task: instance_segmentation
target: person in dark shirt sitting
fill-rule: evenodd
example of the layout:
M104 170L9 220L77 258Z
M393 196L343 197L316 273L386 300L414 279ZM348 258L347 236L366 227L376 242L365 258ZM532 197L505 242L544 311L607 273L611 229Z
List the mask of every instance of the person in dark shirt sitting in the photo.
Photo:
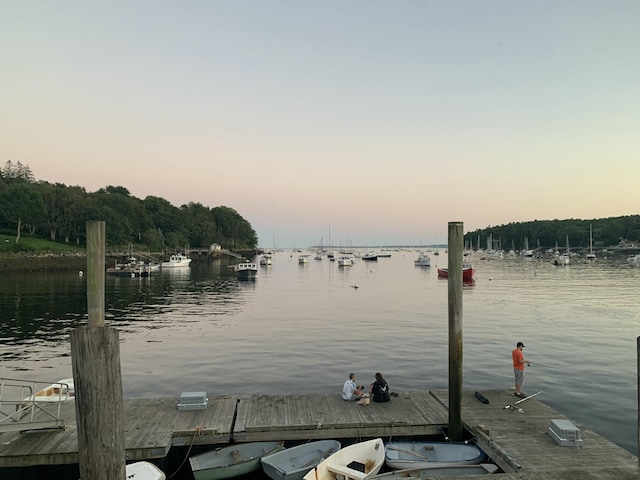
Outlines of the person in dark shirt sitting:
M372 397L373 402L388 402L391 398L389 389L389 385L383 377L381 373L375 373L375 382L370 385Z

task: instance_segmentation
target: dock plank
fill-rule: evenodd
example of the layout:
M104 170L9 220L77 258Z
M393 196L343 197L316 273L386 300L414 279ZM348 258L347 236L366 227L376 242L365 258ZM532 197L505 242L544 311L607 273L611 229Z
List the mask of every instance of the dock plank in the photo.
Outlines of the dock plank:
M236 441L335 439L383 437L386 441L394 437L436 435L448 424L448 391L407 391L401 392L388 403L374 403L364 406L344 401L338 393L295 395L223 395L210 397L207 407L201 410L177 410L177 399L129 399L124 401L126 458L130 460L156 459L165 457L172 446L206 445L217 446ZM551 419L567 419L563 415L545 404L537 397L522 403L523 414L503 408L517 400L509 390L482 391L491 403L487 405L479 402L472 392L463 392L462 410L464 427L474 435L475 441L506 473L501 475L503 479L567 480L577 478L593 480L623 480L640 478L637 459L620 447L578 424L585 445L581 448L558 446L547 432ZM78 463L78 451L74 403L63 405L62 414L67 428L24 433L8 432L0 434L0 467L19 467Z
M513 394L513 390L493 390L481 392L490 400L490 404L483 404L476 399L473 392L463 392L462 410L463 422L468 430L476 435L476 442L505 472L522 474L529 473L535 478L543 478L536 476L545 473L554 475L562 471L582 472L581 474L571 478L592 478L587 475L603 472L614 467L634 470L639 479L638 460L624 449L582 426L574 423L579 430L584 444L580 447L558 445L548 432L551 420L568 418L542 402L542 395L518 404L522 411L503 408L518 400ZM448 401L448 391L431 392L445 405ZM483 432L486 426L489 431L488 435Z

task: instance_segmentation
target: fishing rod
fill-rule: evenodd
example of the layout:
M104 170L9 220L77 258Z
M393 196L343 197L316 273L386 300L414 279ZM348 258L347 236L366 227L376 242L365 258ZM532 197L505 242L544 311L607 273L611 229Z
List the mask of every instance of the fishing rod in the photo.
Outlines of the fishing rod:
M503 408L506 410L512 410L520 412L518 413L523 413L522 409L516 406L521 403L542 393L544 391L540 391L536 393L528 396L522 399L508 405Z
M554 368L553 366L542 364L538 362L527 362L528 366L542 366L548 368Z

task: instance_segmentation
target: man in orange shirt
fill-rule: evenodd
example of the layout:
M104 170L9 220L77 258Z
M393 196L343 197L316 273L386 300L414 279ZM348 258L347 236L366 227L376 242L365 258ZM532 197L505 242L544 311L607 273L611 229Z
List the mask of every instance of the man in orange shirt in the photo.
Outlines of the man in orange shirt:
M522 342L517 342L517 346L512 352L512 356L514 369L515 379L515 395L521 398L525 398L526 395L521 390L523 385L525 381L525 364L530 365L530 361L526 360L522 351L525 346Z

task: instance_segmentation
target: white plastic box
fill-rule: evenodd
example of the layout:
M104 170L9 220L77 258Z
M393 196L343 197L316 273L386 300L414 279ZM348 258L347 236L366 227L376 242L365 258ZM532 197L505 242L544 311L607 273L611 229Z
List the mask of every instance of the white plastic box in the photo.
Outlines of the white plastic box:
M208 404L208 399L205 392L183 392L180 397L178 405L178 410L199 410L206 409Z
M583 442L580 431L570 420L559 419L557 420L552 420L548 430L551 437L561 446L574 446L579 447L583 446Z

